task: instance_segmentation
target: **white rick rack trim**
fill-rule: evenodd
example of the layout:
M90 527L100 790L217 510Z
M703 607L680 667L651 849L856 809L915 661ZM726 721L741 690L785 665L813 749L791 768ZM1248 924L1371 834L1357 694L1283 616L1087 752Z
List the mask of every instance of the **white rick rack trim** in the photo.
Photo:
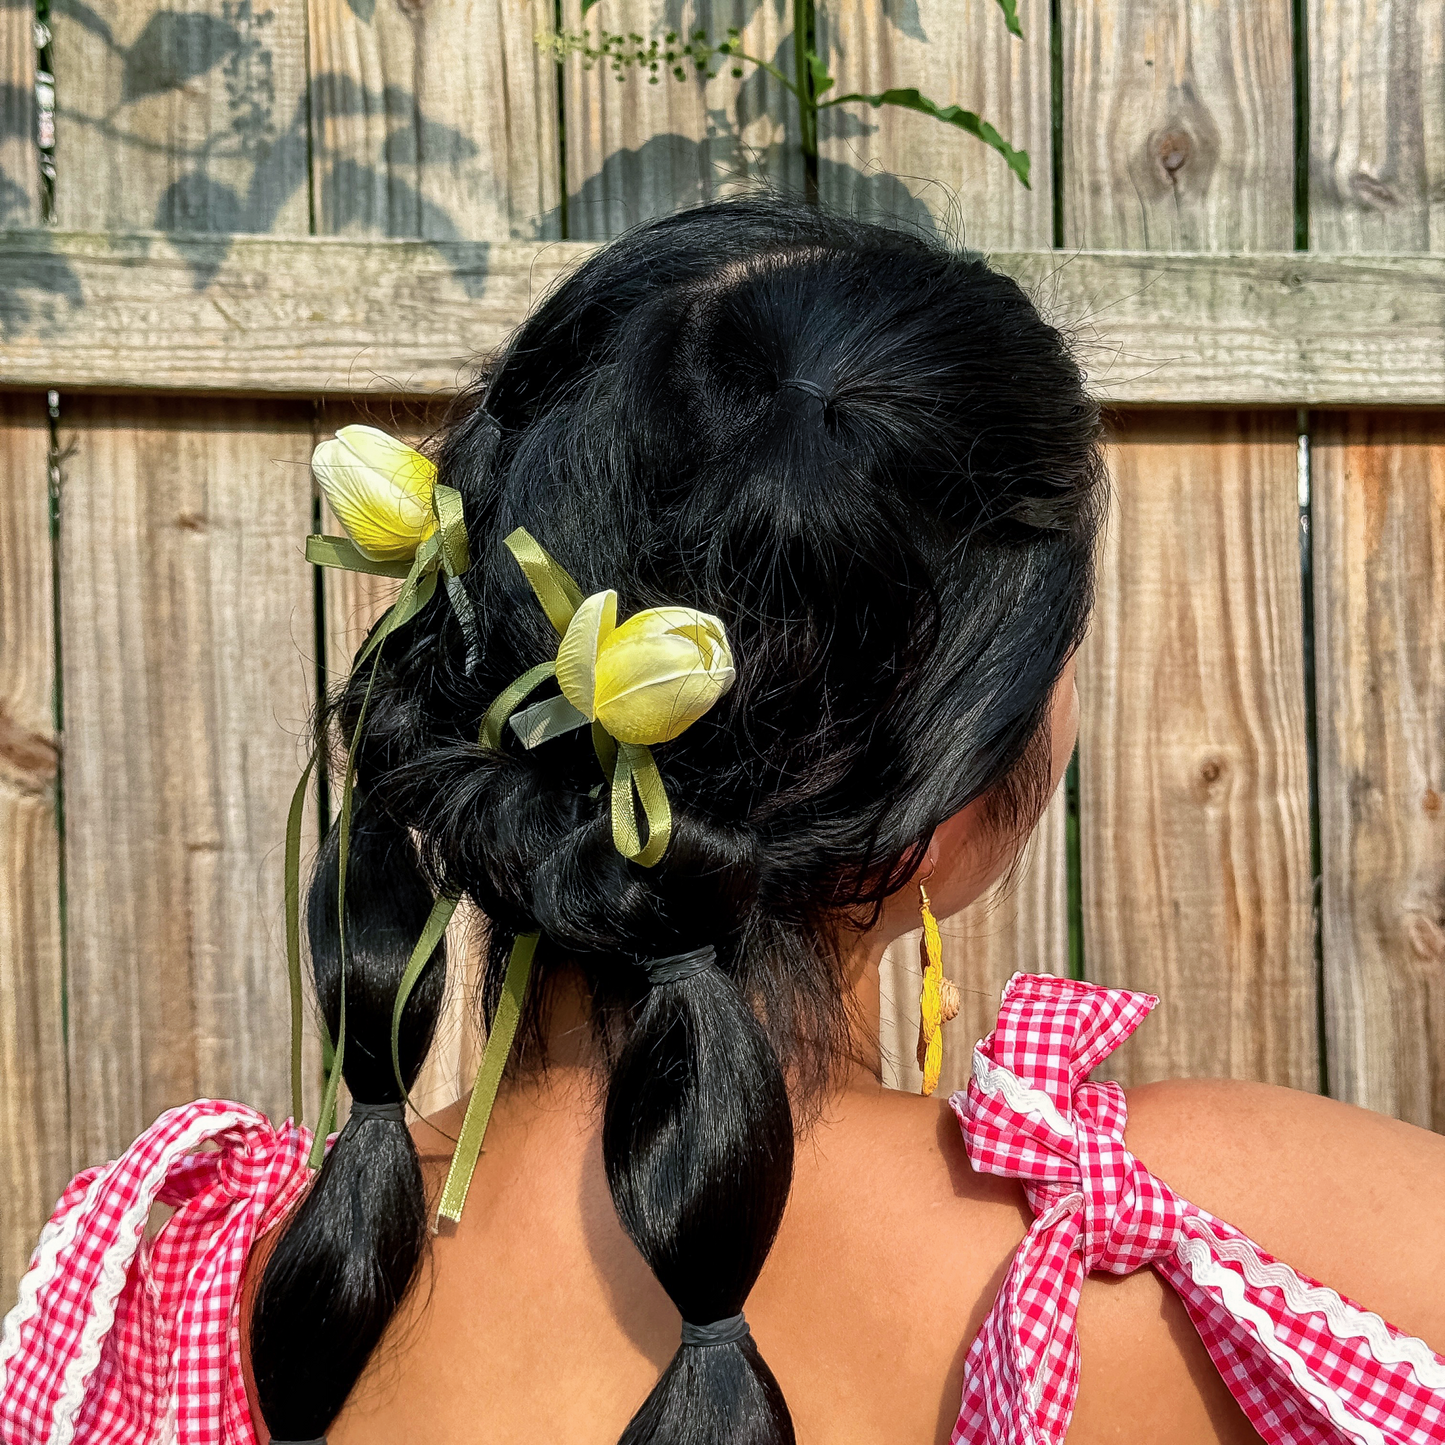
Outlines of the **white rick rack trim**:
M1250 1241L1220 1237L1195 1217L1186 1222L1187 1229L1200 1231L1218 1256L1238 1264L1252 1287L1274 1287L1283 1294L1290 1311L1295 1314L1315 1313L1323 1315L1333 1335L1339 1340L1366 1339L1373 1357L1382 1364L1408 1364L1422 1387L1434 1390L1445 1390L1445 1366L1424 1341L1409 1335L1392 1336L1388 1325L1379 1314L1355 1308L1327 1285L1308 1286L1289 1266L1277 1261L1265 1261Z
M87 1384L98 1364L104 1340L114 1321L116 1303L125 1283L127 1271L136 1251L156 1193L174 1161L192 1150L196 1145L238 1123L255 1122L255 1112L232 1110L196 1119L175 1138L140 1182L135 1199L118 1220L116 1240L106 1251L101 1263L100 1276L75 1356L66 1368L62 1390L52 1415L52 1429L46 1445L70 1445L74 1435L75 1417L84 1401ZM106 1170L100 1178L106 1179L112 1171Z
M1218 1261L1211 1252L1211 1244L1220 1244L1211 1234L1209 1242L1196 1236L1184 1238L1176 1248L1175 1257L1188 1268L1195 1284L1218 1295L1231 1315L1250 1328L1264 1350L1286 1367L1300 1391L1316 1402L1342 1432L1360 1445L1388 1445L1387 1439L1378 1426L1353 1414L1336 1391L1313 1375L1304 1359L1294 1348L1277 1336L1268 1313L1245 1298L1245 1280Z
M1082 1192L1073 1191L1060 1199L1034 1221L1021 1248L1037 1248L1040 1236L1045 1234L1061 1221L1085 1206L1086 1198ZM1028 1394L1031 1407L1035 1412L1040 1408L1045 1387L1045 1380L1042 1372L1035 1372L1028 1378ZM1016 1337L1022 1333L1022 1325L1016 1321L1015 1326Z
M991 1097L1001 1095L1016 1113L1041 1117L1055 1133L1067 1138L1076 1138L1075 1124L1065 1117L1048 1094L1027 1084L1005 1066L992 1064L976 1045L972 1063L973 1078L980 1090Z
M105 1186L109 1169L102 1168L81 1197L62 1219L48 1221L42 1231L29 1268L21 1280L17 1304L6 1315L0 1329L0 1393L4 1390L8 1362L19 1349L21 1329L38 1312L38 1295L57 1273L61 1253L74 1239L81 1220L93 1206Z

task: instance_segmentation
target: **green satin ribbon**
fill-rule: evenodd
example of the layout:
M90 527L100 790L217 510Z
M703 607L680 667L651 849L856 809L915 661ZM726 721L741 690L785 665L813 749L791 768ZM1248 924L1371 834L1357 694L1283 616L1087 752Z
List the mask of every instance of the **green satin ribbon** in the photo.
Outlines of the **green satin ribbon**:
M611 809L614 844L623 857L648 868L660 861L671 837L672 816L663 781L650 749L646 745L617 742L596 719L591 723L594 747L611 787ZM578 584L524 528L515 529L504 541L526 577L561 640L583 598ZM482 745L499 749L504 725L518 706L542 682L555 674L555 660L532 667L498 696L483 719ZM636 816L639 803L647 829L645 842Z
M413 618L434 594L438 573L445 575L450 598L467 641L469 668L479 653L479 638L474 615L460 579L470 560L460 493L438 483L431 494L436 527L419 546L411 563L377 561L367 557L348 539L313 534L307 538L306 559L316 565L404 578L396 599L353 662L353 668L375 654L347 755L338 825L338 940L341 972L337 1038L308 1165L318 1169L325 1157L325 1141L335 1117L345 1051L346 986L345 889L348 865L356 752L379 665L381 644L397 629ZM299 906L300 833L306 786L319 754L315 747L294 792L288 814L284 872L289 987L292 1014L291 1075L293 1117L299 1125L303 1117L301 1093L302 1003Z
M505 1066L513 1045L539 934L519 934L514 941L501 995L490 1029L458 1141L455 1148L438 1209L438 1216L459 1223Z

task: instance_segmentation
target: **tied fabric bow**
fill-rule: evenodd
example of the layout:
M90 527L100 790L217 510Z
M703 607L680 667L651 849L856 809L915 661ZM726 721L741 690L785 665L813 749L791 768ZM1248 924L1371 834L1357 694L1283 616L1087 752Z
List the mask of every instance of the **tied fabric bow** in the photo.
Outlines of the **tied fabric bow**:
M1158 1001L1153 996L1096 988L1041 976L1016 975L1006 989L997 1027L975 1050L971 1085L950 1100L963 1125L967 1151L976 1170L1021 1179L1036 1219L1015 1257L990 1316L969 1354L960 1426L967 1417L978 1425L953 1438L973 1442L1063 1442L1078 1389L1079 1353L1074 1320L1084 1276L1095 1269L1126 1274L1170 1252L1179 1240L1182 1204L1123 1147L1126 1101L1118 1084L1086 1082L1089 1072L1128 1037ZM1080 990L1073 1007L1061 1010L1052 984ZM992 1368L981 1368L986 1353Z
M964 1391L952 1445L1064 1445L1080 1378L1075 1319L1084 1277L1095 1270L1124 1275L1150 1265L1180 1297L1214 1362L1256 1431L1271 1445L1416 1445L1445 1438L1445 1359L1335 1291L1275 1260L1248 1237L1176 1195L1125 1148L1126 1100L1119 1084L1089 1082L1088 1074L1129 1037L1159 1001L1154 996L1043 975L1016 974L1006 987L996 1029L976 1047L970 1085L950 1098L975 1169L1021 1180L1036 1218L966 1359Z

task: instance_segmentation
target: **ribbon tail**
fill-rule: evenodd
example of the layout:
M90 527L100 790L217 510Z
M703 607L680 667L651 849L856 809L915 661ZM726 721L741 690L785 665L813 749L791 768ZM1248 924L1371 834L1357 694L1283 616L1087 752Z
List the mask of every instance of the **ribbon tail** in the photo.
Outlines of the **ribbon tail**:
M672 822L670 807L659 771L650 749L643 745L620 743L612 783L612 809L614 844L624 856L644 867L654 866L662 857L670 838ZM639 832L633 800L634 792L641 805L648 830L647 841L643 843Z
M612 782L617 760L617 744L600 722L593 720L591 727L591 735L595 753L608 783Z
M303 993L300 954L299 888L300 835L308 782L318 759L320 749L314 748L294 791L288 813L285 841L284 894L291 1033L290 1044L290 1079L293 1122L299 1127L304 1123L302 1065L303 1031Z
M514 940L500 1000L494 1016L439 1205L438 1216L459 1223L502 1076L514 1040L539 934L520 934Z
M487 710L479 730L479 744L493 750L500 749L503 726L518 705L545 680L555 675L556 665L554 660L534 666L500 693Z
M371 694L377 678L381 654L380 645L391 632L415 612L415 605L408 611L403 604L417 595L417 576L425 562L419 557L397 601L385 616L361 655L374 653L370 674L348 750L343 780L338 828L338 899L339 999L337 1036L333 1061L329 1070L316 1132L308 1165L318 1169L324 1161L326 1139L335 1117L339 1087L343 1073L345 1038L347 961L345 932L346 924L345 892L349 860L350 829L357 752ZM432 571L422 581L435 585L435 575Z
M522 570L559 637L565 634L572 617L582 600L581 591L574 579L542 548L525 528L517 528L503 540Z
M412 564L405 561L392 562L375 560L367 557L350 539L320 534L311 534L306 538L305 559L312 564L374 575L401 578L408 577Z
M460 577L448 573L446 577L446 588L452 607L462 631L466 647L465 670L469 675L475 672L481 661L481 644L480 633L473 607Z
M399 984L394 1005L391 1032L391 1051L394 1073L402 1099L415 1112L420 1112L412 1102L401 1070L399 1054L399 1037L404 1008L417 981L431 962L433 954L458 906L458 898L441 895L435 901Z

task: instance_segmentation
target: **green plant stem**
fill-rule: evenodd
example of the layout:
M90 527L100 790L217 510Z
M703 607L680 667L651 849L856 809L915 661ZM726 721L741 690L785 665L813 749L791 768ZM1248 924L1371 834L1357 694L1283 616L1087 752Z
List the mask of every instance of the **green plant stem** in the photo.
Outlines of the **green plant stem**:
M786 74L777 67L766 61L742 51L730 51L729 55L739 60L753 64L778 80L789 93L798 98L799 92L797 86Z
M805 175L805 198L810 205L818 205L818 177L817 103L813 87L813 79L808 57L815 49L816 18L813 0L793 0L793 41L796 83L794 91L798 101L800 124L800 148L803 156Z

